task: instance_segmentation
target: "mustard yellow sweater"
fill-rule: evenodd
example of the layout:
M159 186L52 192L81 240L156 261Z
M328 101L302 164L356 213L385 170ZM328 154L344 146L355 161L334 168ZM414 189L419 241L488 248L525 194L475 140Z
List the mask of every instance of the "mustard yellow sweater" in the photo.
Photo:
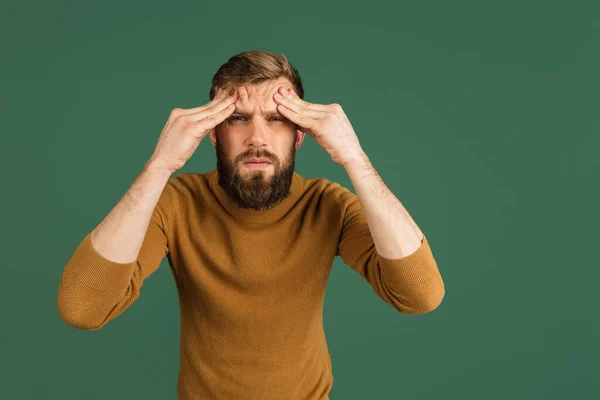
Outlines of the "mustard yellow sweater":
M60 315L71 326L87 330L99 329L126 310L139 296L144 280L158 268L163 258L167 256L178 292L180 307L180 366L177 390L180 399L281 400L327 400L333 383L332 365L323 328L322 313L326 286L334 258L338 256L369 283L378 296L401 313L426 313L436 308L444 295L444 284L426 238L416 252L401 259L387 259L377 254L367 223L356 195L341 185L322 178L305 178L294 172L290 195L269 211L255 211L237 207L217 183L217 170L204 173L184 173L170 178L154 211L137 261L125 264L112 262L102 257L91 245L90 232L83 238L65 267L60 282L57 304Z

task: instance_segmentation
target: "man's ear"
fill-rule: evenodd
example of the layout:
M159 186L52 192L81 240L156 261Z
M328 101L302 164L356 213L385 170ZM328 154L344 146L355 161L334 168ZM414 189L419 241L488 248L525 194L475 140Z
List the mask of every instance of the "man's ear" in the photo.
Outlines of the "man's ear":
M300 147L303 141L305 136L305 132L304 132L299 129L297 129L297 134L296 138L295 145L296 150L298 150Z
M215 146L216 148L216 137L215 128L211 129L208 134L211 142L214 148Z

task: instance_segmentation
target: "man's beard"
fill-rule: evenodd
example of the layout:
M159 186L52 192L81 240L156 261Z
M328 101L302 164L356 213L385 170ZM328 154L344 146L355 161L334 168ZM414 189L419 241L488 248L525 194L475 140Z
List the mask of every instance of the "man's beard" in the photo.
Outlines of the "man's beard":
M289 194L295 166L295 140L293 143L287 159L282 162L274 155L261 151L250 150L239 155L230 164L226 159L221 150L218 140L216 140L218 183L235 204L243 208L257 210L267 210L278 204ZM266 170L247 170L247 180L242 178L240 171L241 161L250 158L267 158L273 165L274 170L269 182L265 182Z

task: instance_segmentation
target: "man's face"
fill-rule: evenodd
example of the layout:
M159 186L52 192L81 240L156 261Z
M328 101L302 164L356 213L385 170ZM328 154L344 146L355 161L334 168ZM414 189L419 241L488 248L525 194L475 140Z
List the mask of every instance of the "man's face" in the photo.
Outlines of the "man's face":
M276 80L265 81L258 84L247 84L237 88L236 110L210 133L211 141L216 149L219 184L234 202L240 207L258 210L266 210L278 204L289 192L294 170L295 153L303 141L304 133L293 123L278 112L273 96L281 86L293 88L288 79L280 78ZM255 159L263 159L266 163L251 163Z

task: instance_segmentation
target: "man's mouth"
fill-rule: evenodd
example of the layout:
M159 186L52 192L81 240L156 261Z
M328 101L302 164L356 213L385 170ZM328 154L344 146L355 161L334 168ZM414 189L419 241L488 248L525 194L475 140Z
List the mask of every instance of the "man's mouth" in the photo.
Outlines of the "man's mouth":
M268 168L271 164L271 162L267 160L266 161L262 160L256 161L258 160L250 160L243 163L246 168L253 169L261 169Z
M264 163L270 164L271 162L267 159L262 158L258 159L252 159L245 161L245 163L258 164L266 164Z

